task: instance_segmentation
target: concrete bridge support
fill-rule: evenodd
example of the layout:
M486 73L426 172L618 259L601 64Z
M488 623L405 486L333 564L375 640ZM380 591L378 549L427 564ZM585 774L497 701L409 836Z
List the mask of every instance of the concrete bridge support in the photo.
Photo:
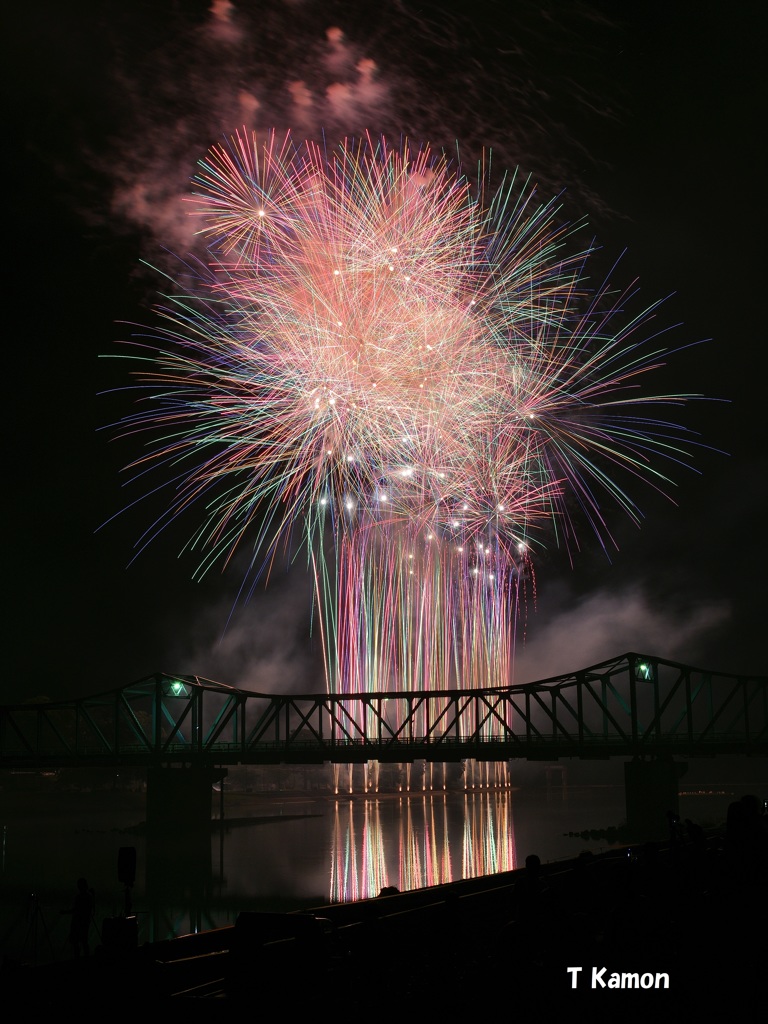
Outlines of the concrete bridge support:
M212 786L226 776L227 770L222 768L179 767L149 767L147 775L147 794L146 807L148 832L161 835L175 835L196 832L209 836L212 816Z
M627 827L640 840L663 839L670 837L670 815L679 816L679 799L678 794L679 780L688 768L685 762L676 762L670 757L649 760L635 759L624 764Z
M162 936L168 928L167 910L189 915L189 930L194 931L209 927L204 910L208 906L212 881L212 801L214 794L212 786L227 775L226 769L190 767L153 767L148 769L146 809L147 821L146 867L144 897L150 913L148 925L151 938Z

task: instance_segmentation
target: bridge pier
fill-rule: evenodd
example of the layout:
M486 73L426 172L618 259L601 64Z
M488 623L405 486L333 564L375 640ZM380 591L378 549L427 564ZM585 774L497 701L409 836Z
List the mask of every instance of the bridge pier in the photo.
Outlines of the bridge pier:
M147 774L146 819L147 831L145 893L150 915L148 926L153 939L165 933L165 907L184 908L189 914L190 930L204 928L204 918L210 892L212 873L212 786L227 775L226 769L193 767L149 767Z
M212 817L212 785L226 777L227 770L223 768L193 767L149 767L147 775L147 789L146 810L148 832L161 835L174 835L197 832L209 837Z
M664 839L670 836L669 814L679 815L678 783L681 776L687 771L687 764L668 757L650 760L634 759L624 764L626 812L628 829L640 839Z

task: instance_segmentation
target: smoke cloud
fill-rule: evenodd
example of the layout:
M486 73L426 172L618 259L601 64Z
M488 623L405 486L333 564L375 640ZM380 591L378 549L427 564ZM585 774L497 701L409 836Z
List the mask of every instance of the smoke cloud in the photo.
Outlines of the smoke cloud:
M520 166L535 177L550 196L566 187L582 209L601 210L603 204L583 180L582 169L599 161L586 137L618 116L599 102L598 33L621 31L605 23L597 25L588 7L571 13L563 24L555 23L535 6L524 4L500 22L498 45L483 44L473 17L441 12L439 18L390 1L364 11L352 4L288 3L272 0L256 5L215 0L202 17L176 12L154 27L131 17L130 6L105 30L113 37L102 44L115 55L105 92L119 95L108 137L89 149L89 160L111 183L110 230L139 228L153 247L184 254L196 244L184 201L197 162L213 142L240 129L292 131L300 143L304 135L334 145L339 139L369 131L459 149L469 169L485 147L492 147L500 171ZM483 75L478 74L477 53L483 53Z
M168 635L175 638L168 647L169 670L183 674L195 674L244 689L269 693L317 693L326 689L322 661L321 638L315 622L316 634L312 635L313 594L311 580L305 568L295 566L272 576L267 589L260 587L245 604L235 606L224 597L200 608L175 630L169 622Z
M514 681L521 683L539 680L589 667L628 652L651 655L688 664L709 663L711 635L730 620L731 608L726 603L709 601L678 608L655 599L640 585L625 586L577 596L565 581L548 589L539 609L530 616L525 639L518 646Z

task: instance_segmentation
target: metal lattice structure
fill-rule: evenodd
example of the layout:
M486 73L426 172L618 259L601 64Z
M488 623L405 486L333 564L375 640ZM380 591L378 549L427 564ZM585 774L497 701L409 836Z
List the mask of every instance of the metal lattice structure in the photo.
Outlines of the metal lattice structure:
M32 769L86 765L197 765L385 762L531 759L632 757L742 755L768 756L768 677L738 676L706 671L654 657L629 653L584 670L523 685L472 690L385 692L350 695L253 693L197 677L160 674L100 695L73 701L0 706L0 769Z

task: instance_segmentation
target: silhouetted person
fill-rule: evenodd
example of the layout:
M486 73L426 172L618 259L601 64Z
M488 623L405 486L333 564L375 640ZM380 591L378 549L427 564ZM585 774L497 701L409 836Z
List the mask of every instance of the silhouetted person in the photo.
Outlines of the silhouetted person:
M685 819L685 824L688 838L694 845L699 846L705 845L706 839L703 828L698 824L689 819Z
M731 803L728 808L726 826L725 849L727 868L732 882L738 885L747 885L752 883L754 870L754 821L750 819L750 808L748 802L742 800Z
M666 815L668 824L669 834L670 841L674 844L681 838L680 817L675 811L668 810Z
M517 920L529 923L542 912L542 904L547 902L549 891L541 876L541 861L538 855L531 854L526 857L524 874L516 881L514 894L515 904L515 916Z
M763 813L763 805L753 793L741 797L740 801L729 808L728 826L733 844L739 858L743 880L751 884L763 881L768 870L768 822Z
M77 882L77 889L71 911L70 940L73 945L75 958L79 958L81 954L89 956L89 934L91 921L94 911L95 899L93 889L89 888L86 879L81 877Z
M550 923L550 892L541 875L541 861L538 855L531 854L526 857L524 871L518 871L515 877L511 909L512 918L500 931L500 941L521 971L525 972L533 968L540 970L545 962L552 937Z

